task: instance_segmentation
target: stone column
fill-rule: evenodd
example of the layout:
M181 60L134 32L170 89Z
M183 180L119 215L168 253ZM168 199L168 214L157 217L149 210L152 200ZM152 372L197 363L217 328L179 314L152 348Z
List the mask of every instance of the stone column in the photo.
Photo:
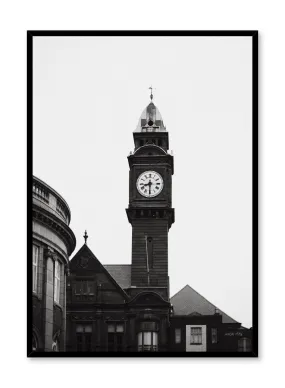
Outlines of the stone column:
M43 301L43 314L44 336L44 351L48 352L52 351L53 335L53 312L54 290L54 259L53 261L54 254L52 250L48 248L45 252L45 256L46 260L45 265L45 276L44 280Z
M61 286L60 284L61 289L60 294L60 298L62 305L63 310L62 311L62 321L61 338L62 340L60 344L60 351L66 352L66 284L68 273L69 270L67 265L63 266L62 264L61 279Z

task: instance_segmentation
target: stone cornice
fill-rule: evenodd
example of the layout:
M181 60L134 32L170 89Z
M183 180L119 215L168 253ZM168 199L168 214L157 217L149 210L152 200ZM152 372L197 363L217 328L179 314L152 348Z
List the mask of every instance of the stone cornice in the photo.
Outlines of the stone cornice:
M36 220L49 228L63 240L67 247L68 255L69 256L71 255L75 248L76 243L76 239L74 234L67 224L66 224L57 217L51 213L33 203L33 219Z
M126 209L128 220L132 225L133 220L137 219L141 220L142 219L147 219L147 218L151 219L155 218L156 219L164 219L168 220L168 225L169 229L171 226L175 221L175 213L174 208L150 207L136 207L128 206L130 207Z
M42 243L49 246L52 249L57 252L60 257L63 257L68 263L68 257L67 252L60 247L55 243L44 236L38 233L33 230L33 239Z
M33 202L42 207L57 215L61 219L68 225L70 224L71 213L67 203L58 193L44 182L37 178L33 176Z
M63 203L67 210L69 214L68 215L70 220L71 214L70 209L67 203L61 195L55 190L46 183L40 179L34 176L33 177L33 183L36 184L38 183L39 184L45 188L46 190L50 192Z

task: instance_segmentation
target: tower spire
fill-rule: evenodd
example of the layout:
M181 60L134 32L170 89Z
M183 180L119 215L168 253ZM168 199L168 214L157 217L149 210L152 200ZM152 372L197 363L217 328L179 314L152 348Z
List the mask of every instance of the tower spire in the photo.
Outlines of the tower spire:
M153 92L153 87L152 86L148 88L151 90L150 98L152 102L153 99L153 97L152 90Z
M85 232L83 236L83 237L85 241L86 246L87 245L87 241L88 237L86 229Z

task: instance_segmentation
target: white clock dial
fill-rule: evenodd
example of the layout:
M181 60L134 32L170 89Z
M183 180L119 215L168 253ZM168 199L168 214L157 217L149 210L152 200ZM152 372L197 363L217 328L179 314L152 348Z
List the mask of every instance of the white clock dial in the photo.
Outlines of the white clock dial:
M162 191L163 187L163 180L160 174L154 171L145 171L144 173L140 174L140 175L137 180L137 190L138 190L140 194L146 197L154 197L156 196Z

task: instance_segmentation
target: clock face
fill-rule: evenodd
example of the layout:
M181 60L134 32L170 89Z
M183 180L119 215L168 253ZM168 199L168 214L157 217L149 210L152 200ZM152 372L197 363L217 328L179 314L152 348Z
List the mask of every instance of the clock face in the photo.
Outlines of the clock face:
M160 174L154 171L145 171L144 173L140 174L140 175L137 180L137 189L142 196L146 197L154 197L156 196L162 191L163 187L163 180Z

